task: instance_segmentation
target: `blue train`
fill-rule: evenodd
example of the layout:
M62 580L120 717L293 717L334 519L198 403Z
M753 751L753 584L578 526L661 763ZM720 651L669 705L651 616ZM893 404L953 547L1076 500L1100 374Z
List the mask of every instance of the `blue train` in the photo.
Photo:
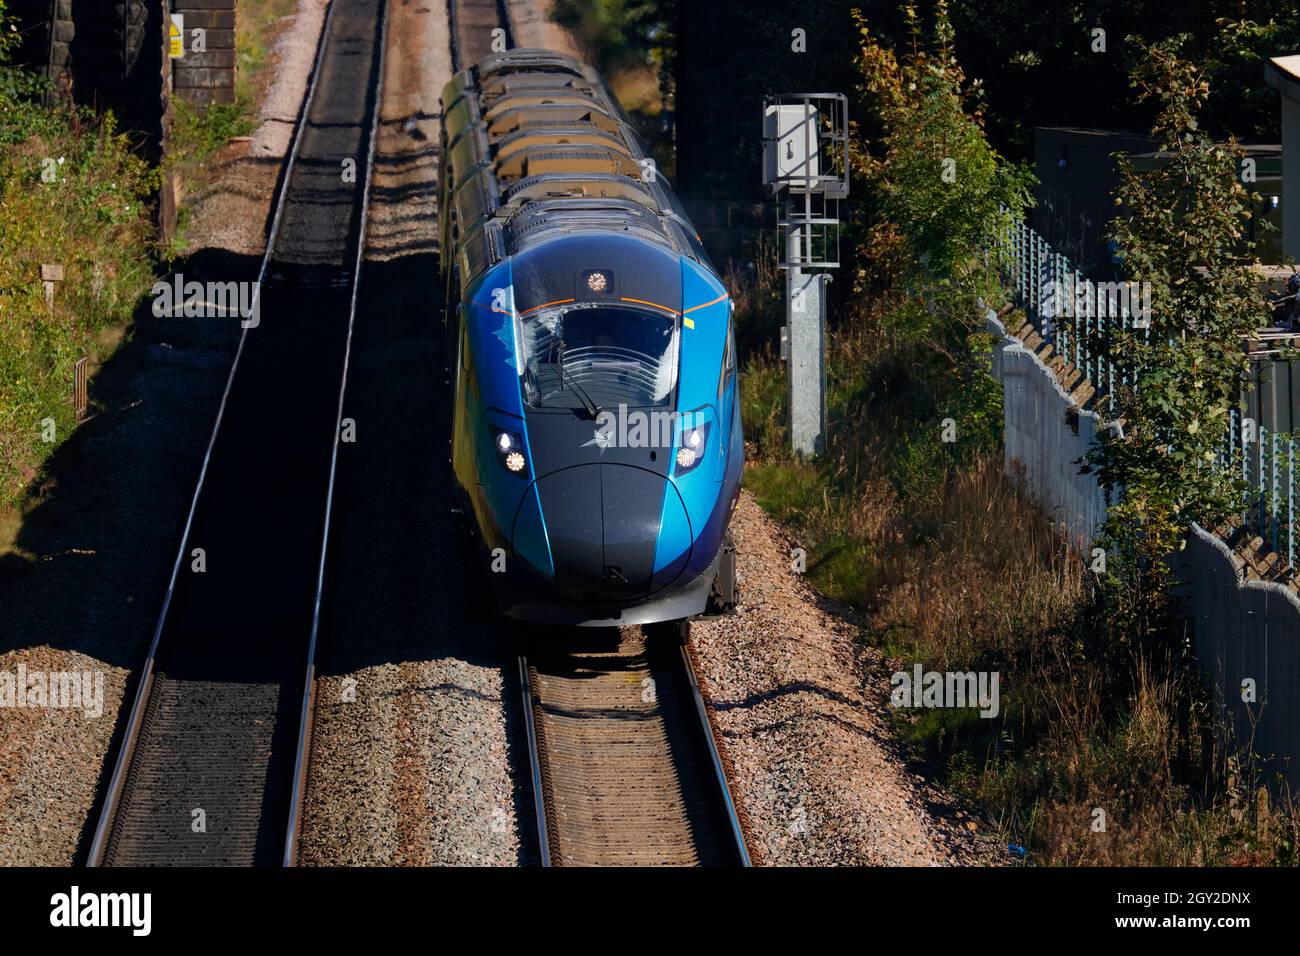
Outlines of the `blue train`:
M493 55L454 77L444 90L440 218L449 374L453 392L452 457L455 487L467 522L467 552L476 593L514 619L578 626L666 624L682 633L690 616L728 608L735 602L735 554L729 531L744 464L731 301L682 208L616 101L593 70L563 55L545 50L518 49Z

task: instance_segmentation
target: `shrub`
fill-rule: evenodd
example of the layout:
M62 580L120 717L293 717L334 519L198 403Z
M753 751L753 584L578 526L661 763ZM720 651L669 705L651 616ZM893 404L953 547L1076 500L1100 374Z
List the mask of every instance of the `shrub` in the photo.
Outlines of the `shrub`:
M84 355L96 363L109 344L100 337L108 327L124 325L152 276L150 198L156 187L156 174L132 152L126 137L116 132L111 114L102 118L61 102L49 108L39 103L42 81L7 65L8 45L0 45L0 143L5 144L0 154L0 507L18 504L49 451L72 431L75 423L72 402L73 364ZM39 267L45 263L61 263L66 271L50 309L46 305ZM48 419L54 421L54 443L46 442ZM6 35L3 6L0 2L0 34Z

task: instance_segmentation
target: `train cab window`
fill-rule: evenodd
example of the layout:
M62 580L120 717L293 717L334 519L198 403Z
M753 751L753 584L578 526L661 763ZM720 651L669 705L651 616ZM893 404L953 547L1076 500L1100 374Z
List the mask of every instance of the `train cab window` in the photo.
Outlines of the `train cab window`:
M533 408L600 408L664 406L671 401L677 380L679 333L676 317L647 310L600 304L581 304L524 319L522 328L524 396Z

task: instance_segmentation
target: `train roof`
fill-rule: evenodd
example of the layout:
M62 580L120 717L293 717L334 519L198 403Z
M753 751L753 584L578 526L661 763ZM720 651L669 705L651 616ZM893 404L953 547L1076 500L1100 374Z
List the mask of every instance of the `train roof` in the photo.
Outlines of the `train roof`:
M617 232L709 264L699 237L617 101L593 69L561 53L539 49L515 49L490 56L453 77L443 91L448 212L452 219L452 242L466 283L501 259L575 232Z

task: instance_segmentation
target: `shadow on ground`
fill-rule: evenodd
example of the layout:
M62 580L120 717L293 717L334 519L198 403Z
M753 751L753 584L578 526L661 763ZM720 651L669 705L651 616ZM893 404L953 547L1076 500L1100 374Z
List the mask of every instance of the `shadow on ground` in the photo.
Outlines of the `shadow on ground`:
M41 645L84 653L115 667L138 668L155 624L206 445L239 333L238 319L154 318L150 296L141 299L126 339L90 381L91 415L48 461L38 497L23 516L14 550L0 557L0 653ZM210 248L194 253L176 266L187 280L250 280L256 277L257 259Z

